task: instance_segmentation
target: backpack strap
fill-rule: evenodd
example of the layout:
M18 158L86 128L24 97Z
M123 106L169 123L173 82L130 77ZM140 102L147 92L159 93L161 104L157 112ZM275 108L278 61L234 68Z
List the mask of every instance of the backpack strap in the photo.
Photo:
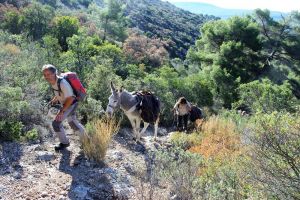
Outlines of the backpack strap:
M58 90L55 89L53 88L52 87L53 91L57 91L59 93L59 97L62 91L61 89L61 85L60 85L63 78L64 77L59 77L57 82Z

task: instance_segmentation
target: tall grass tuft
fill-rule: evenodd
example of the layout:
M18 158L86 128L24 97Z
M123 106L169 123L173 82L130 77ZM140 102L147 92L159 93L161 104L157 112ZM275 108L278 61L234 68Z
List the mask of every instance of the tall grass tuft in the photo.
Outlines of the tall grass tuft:
M202 141L200 145L196 145L191 148L190 147L190 151L195 153L199 153L207 158L219 158L223 159L233 156L239 155L241 150L240 147L241 147L240 136L237 130L237 128L234 122L230 120L221 118L217 116L212 116L204 123L202 127L203 137Z
M98 119L91 122L87 124L87 133L82 139L82 144L83 150L85 154L88 158L97 162L103 161L105 157L108 148L113 136L118 132L120 123L115 119L113 118L104 118L102 119Z

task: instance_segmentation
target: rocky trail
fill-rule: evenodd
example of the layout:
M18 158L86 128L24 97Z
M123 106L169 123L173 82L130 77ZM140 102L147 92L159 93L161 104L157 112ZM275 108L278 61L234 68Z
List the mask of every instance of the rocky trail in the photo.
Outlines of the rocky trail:
M160 135L157 142L152 142L152 130L149 130L144 137L141 144L135 143L131 138L131 129L127 128L122 129L115 135L109 148L105 159L102 164L96 163L87 159L80 148L78 136L68 129L67 133L72 144L65 150L58 152L54 152L54 145L58 143L56 137L47 129L43 127L39 127L45 134L40 142L32 144L28 143L4 142L0 142L0 199L10 200L15 199L89 199L150 199L146 196L153 195L157 199L168 199L169 193L168 185L156 184L154 188L150 187L145 174L148 170L149 154L153 149L162 148L168 145L168 134L166 130L160 129L159 131ZM152 188L150 192L148 188Z

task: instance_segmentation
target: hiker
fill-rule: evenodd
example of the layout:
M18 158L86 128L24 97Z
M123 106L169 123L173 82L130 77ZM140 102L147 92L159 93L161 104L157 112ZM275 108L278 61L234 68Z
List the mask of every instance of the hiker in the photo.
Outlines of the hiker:
M42 68L43 75L46 81L50 83L55 95L50 102L51 104L60 103L62 107L52 123L53 128L57 135L59 139L60 143L54 147L56 151L62 150L70 145L69 139L67 138L62 122L66 119L73 130L79 132L81 138L83 137L85 130L82 124L80 124L76 117L76 113L75 112L78 105L78 102L75 95L72 87L67 80L63 78L58 76L56 67L50 64L46 64Z
M187 101L185 97L180 97L174 106L173 109L175 112L177 116L177 130L180 131L187 131L188 117L189 113L191 110L191 104Z

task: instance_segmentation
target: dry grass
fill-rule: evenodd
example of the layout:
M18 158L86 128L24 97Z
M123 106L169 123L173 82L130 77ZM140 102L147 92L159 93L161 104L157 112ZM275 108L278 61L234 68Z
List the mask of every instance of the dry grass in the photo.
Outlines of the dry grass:
M17 55L20 54L21 51L19 47L13 44L7 44L3 46L3 50L13 55Z
M99 119L91 122L87 127L87 135L85 135L82 139L82 144L83 150L85 154L88 158L97 162L99 162L103 160L105 156L110 143L114 134L118 133L120 123L115 120L116 119L110 118L112 119L108 119L104 118L106 119Z
M171 135L171 143L175 144L177 146L181 147L183 149L189 149L190 147L195 146L201 144L202 136L197 132L193 132L192 134L188 134L181 132L176 132Z
M241 144L239 135L237 131L236 126L232 121L228 120L222 119L216 116L211 116L207 121L203 123L202 128L203 137L200 145L196 145L188 149L192 152L199 153L207 158L226 159L224 158L229 159L236 156L240 154L240 150Z

